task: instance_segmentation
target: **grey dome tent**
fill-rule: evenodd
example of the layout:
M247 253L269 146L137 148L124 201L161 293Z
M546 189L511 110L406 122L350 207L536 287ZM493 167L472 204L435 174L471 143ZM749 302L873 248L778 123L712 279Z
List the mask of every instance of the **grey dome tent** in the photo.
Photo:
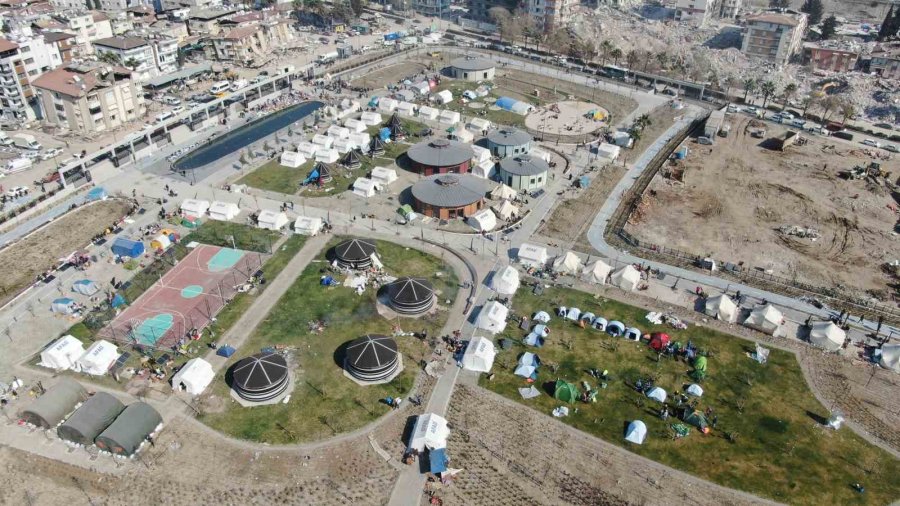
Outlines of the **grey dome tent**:
M284 356L274 353L262 353L240 360L232 369L233 385L235 392L244 399L255 402L264 402L275 398L285 392L288 386L288 371L287 362Z
M429 310L433 306L435 297L433 288L430 282L422 278L401 277L388 285L389 302L391 307L398 313L406 315L419 315Z
M334 247L334 257L340 267L352 269L366 269L372 265L371 255L376 253L377 249L375 243L364 239L351 239L341 243Z
M92 396L79 407L63 424L58 427L57 432L61 439L84 445L92 445L94 441L125 409L125 405L115 397L105 392L99 392Z
M141 402L136 402L127 406L111 425L104 430L95 440L95 444L100 448L117 455L131 456L138 450L145 439L162 423L162 419L158 412L148 404Z
M86 390L77 382L68 378L63 378L19 414L25 422L46 429L52 428L61 422L74 409L77 404L86 400L88 396Z

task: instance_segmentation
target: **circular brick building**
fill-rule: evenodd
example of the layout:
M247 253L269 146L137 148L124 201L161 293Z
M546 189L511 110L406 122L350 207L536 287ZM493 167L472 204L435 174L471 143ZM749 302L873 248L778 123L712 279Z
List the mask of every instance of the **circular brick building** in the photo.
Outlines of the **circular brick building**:
M474 153L470 145L456 141L445 139L433 139L421 142L413 146L407 151L407 155L411 161L413 170L427 176L437 174L454 173L463 174L468 172Z
M426 177L414 184L411 189L415 210L426 216L441 219L464 218L483 208L485 195L490 189L491 183L487 180L467 174L446 174Z

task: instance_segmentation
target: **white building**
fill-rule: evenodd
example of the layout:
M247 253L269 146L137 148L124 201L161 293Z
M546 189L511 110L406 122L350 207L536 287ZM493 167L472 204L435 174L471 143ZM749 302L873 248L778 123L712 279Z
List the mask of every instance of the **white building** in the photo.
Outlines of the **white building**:
M76 47L75 52L83 56L88 56L93 54L92 42L99 39L113 37L112 26L108 16L100 12L80 11L70 11L58 13L53 17L57 21L67 26L67 32L73 33L75 36Z
M675 10L675 21L687 22L695 26L702 26L713 16L716 0L677 0Z
M137 81L144 81L157 75L155 54L152 45L143 38L131 36L127 37L119 36L95 40L92 44L98 58L104 60L108 54L119 65L132 69Z
M35 93L31 86L31 82L42 74L58 66L62 63L60 54L55 44L47 43L42 35L34 36L26 26L22 32L11 34L8 39L0 39L0 101L2 116L12 121L29 121L35 119L36 102Z

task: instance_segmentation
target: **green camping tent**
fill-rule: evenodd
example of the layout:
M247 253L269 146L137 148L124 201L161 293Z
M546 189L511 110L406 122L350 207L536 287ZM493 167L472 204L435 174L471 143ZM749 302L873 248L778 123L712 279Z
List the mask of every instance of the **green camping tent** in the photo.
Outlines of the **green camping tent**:
M691 412L686 414L684 418L684 422L688 424L693 425L705 433L708 429L708 422L704 414L697 410Z
M574 402L578 399L579 395L578 389L575 385L562 380L557 380L555 387L554 397L559 400L570 403Z
M694 362L694 370L692 376L697 380L702 380L706 378L707 372L707 358L701 355L696 358Z

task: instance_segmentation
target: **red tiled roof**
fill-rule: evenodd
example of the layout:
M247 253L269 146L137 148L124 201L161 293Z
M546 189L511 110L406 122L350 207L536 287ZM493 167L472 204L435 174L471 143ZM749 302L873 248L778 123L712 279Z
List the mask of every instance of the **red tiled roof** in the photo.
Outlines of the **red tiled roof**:
M19 47L17 44L10 41L6 39L0 39L0 52L4 52L9 51L15 49Z
M97 84L97 80L91 73L79 73L71 71L66 68L59 68L54 70L44 73L32 82L32 86L37 88L49 90L73 97L82 97L95 88Z

